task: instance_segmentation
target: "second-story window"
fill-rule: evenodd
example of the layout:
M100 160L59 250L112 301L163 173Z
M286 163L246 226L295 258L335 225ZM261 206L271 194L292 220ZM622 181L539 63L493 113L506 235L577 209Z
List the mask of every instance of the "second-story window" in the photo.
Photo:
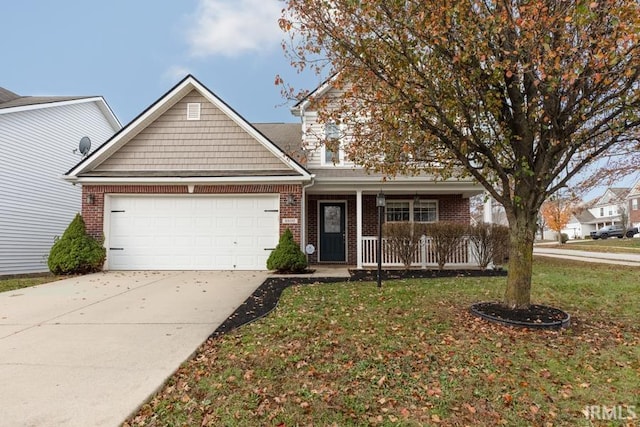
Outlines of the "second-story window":
M343 156L340 144L341 133L339 125L334 123L327 123L325 126L325 134L327 142L323 147L323 165L329 165L342 164Z
M600 209L600 217L603 217L604 215L604 209L602 206Z
M634 199L632 199L632 210L638 210L638 199L636 198Z

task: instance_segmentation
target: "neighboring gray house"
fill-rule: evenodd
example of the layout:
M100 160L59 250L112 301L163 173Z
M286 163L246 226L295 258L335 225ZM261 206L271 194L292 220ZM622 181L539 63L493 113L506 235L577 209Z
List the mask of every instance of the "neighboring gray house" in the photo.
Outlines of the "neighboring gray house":
M47 256L56 236L60 236L81 207L81 188L69 185L60 179L64 172L80 160L80 154L74 152L83 136L89 137L96 148L121 128L120 123L102 97L49 97L21 96L0 87L0 276L43 272L48 271Z

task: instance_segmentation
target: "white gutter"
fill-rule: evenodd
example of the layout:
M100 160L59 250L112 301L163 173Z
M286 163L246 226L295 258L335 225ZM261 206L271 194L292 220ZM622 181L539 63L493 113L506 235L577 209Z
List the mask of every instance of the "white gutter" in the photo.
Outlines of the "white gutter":
M300 240L300 247L302 251L306 254L305 248L306 246L306 189L314 185L315 183L315 176L313 173L311 176L311 181L307 185L303 185L302 190L301 199L301 217Z
M204 184L227 183L270 183L293 182L307 181L307 178L299 176L286 176L250 177L246 176L238 177L136 177L84 177L62 176L63 179L72 183L89 184L184 184Z

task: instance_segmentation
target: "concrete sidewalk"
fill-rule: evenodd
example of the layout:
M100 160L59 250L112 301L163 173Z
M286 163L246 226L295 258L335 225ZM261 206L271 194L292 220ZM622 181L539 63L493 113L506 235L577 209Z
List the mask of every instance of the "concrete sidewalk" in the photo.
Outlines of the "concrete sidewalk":
M607 253L565 249L557 249L547 248L540 246L535 246L533 251L534 255L546 256L548 257L568 259L596 263L600 263L631 266L635 266L640 267L640 254L618 253Z
M267 272L108 272L74 278L35 287L0 293L0 396L2 408L0 426L117 426L168 378L206 339L267 277Z

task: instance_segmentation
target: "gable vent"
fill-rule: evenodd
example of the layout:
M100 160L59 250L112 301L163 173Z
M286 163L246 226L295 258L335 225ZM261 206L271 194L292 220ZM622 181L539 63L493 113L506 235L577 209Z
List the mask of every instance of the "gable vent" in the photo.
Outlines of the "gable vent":
M201 104L199 103L188 103L187 106L187 120L200 120L201 112Z

